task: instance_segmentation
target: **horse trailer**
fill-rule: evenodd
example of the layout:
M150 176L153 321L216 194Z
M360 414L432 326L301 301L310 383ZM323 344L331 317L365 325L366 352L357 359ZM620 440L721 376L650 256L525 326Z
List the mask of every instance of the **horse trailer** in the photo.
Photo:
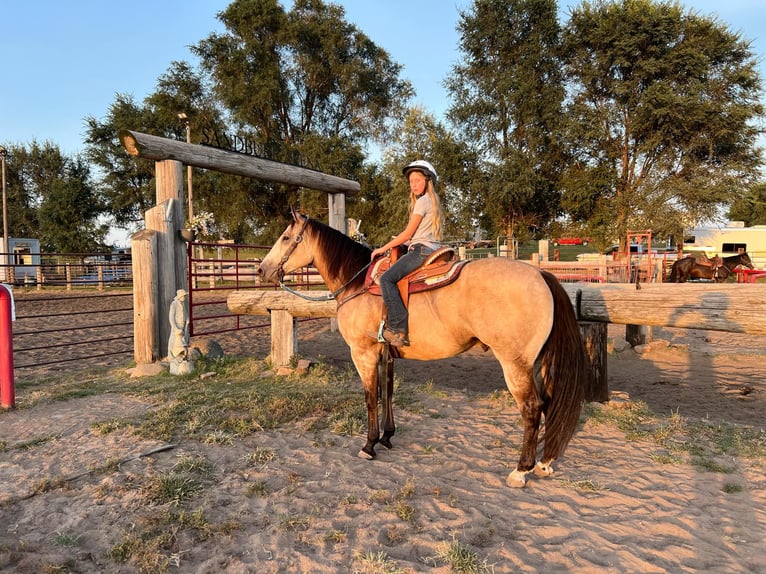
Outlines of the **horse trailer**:
M713 226L695 228L685 235L683 246L684 252L703 252L710 257L717 255L724 257L744 253L749 255L755 267L761 269L766 268L766 225L758 225L746 228L743 221L730 221L724 226L717 227Z

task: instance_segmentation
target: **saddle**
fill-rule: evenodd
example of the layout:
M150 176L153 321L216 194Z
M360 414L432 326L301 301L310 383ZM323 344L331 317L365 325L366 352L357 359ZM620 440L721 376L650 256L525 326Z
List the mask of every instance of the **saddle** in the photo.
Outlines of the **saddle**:
M398 286L403 303L407 306L410 294L431 290L448 285L456 280L463 268L470 261L456 259L454 249L448 246L437 249L428 256L423 265L400 280ZM368 269L365 282L368 292L374 295L382 295L379 280L380 276L395 263L399 255L398 250L392 250L391 256L378 258Z
M717 255L712 259L708 258L703 252L699 254L689 255L694 260L697 265L704 266L715 270L721 265L721 258Z

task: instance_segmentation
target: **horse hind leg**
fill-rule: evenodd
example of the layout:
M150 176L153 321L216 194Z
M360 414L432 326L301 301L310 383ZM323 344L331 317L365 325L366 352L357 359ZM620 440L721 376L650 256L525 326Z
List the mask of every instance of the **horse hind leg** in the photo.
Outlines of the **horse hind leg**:
M525 487L527 480L527 475L534 470L536 474L540 474L537 469L537 455L540 425L543 404L535 387L535 382L539 377L539 373L532 374L531 370L504 364L503 368L507 385L519 408L524 426L522 450L516 469L511 472L506 479L507 486L515 488Z

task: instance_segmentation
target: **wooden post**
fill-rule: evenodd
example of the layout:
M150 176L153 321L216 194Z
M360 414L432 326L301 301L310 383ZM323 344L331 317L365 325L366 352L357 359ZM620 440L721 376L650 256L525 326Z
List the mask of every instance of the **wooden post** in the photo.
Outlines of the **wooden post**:
M271 311L271 350L270 359L273 364L277 366L286 366L290 365L293 359L298 354L297 321L289 311L280 309L275 309Z
M627 342L631 344L633 347L649 343L653 340L652 330L652 326L628 324L626 327L626 333L625 337Z
M156 253L157 263L156 267L158 287L157 305L158 315L158 329L160 357L165 357L167 353L167 344L170 334L170 327L168 317L169 309L177 290L184 287L185 274L178 278L178 270L179 262L185 270L186 264L184 242L177 236L178 224L178 217L176 213L181 203L181 199L168 199L162 204L148 210L145 215L147 229L157 232L157 242ZM179 174L182 169L179 163Z
M157 303L158 299L158 278L159 274L156 268L157 256L157 231L143 230L131 235L132 271L133 275L134 333L134 358L137 364L148 364L161 359L158 335L159 331Z
M328 193L328 209L329 207L328 222L329 226L340 231L344 234L348 234L348 225L345 208L345 195L341 193Z
M328 193L328 203L329 211L328 220L329 226L340 231L344 234L348 234L348 221L346 217L345 204L345 195L341 193ZM330 328L331 332L336 332L338 328L336 318L330 318Z
M579 326L589 364L589 368L592 374L591 383L585 391L584 400L588 402L605 402L609 400L607 369L607 355L606 351L607 333L607 323L580 321Z

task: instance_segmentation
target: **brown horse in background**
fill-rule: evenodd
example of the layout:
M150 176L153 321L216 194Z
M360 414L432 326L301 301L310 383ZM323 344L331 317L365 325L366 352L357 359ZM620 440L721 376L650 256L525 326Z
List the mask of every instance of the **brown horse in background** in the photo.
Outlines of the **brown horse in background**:
M729 277L730 273L729 269L724 265L721 258L717 256L702 263L693 256L689 255L674 262L671 268L671 272L668 278L668 282L673 282L682 283L688 280L697 280L702 279L717 282L721 282L725 280Z
M554 276L525 263L498 257L473 261L464 266L459 277L452 283L434 290L411 294L409 301L409 334L411 345L393 350L400 358L426 360L450 357L479 345L491 350L501 364L506 384L517 404L524 423L523 443L517 467L507 476L508 486L524 487L529 472L544 476L553 475L552 464L563 452L577 428L585 388L590 376L581 336L571 300ZM339 330L350 348L353 360L364 386L368 418L367 440L358 456L369 459L375 458L375 444L390 448L395 429L391 399L393 393L391 377L385 394L383 434L381 438L378 419L378 391L382 376L381 366L389 347L370 335L377 333L383 314L383 298L369 293L364 271L370 264L371 250L329 226L293 213L294 220L285 230L260 265L259 274L266 281L281 281L286 273L313 264L337 300L337 319ZM538 439L543 414L545 418L544 437ZM543 444L541 460L537 459L539 442Z

